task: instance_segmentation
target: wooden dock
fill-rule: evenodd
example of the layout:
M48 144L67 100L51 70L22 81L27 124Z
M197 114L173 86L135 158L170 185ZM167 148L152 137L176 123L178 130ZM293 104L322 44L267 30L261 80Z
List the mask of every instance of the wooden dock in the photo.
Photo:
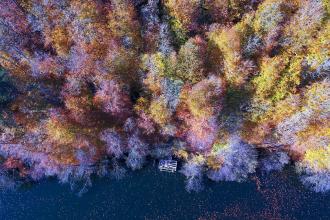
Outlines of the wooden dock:
M173 160L160 160L159 165L158 167L160 171L169 172L175 172L177 169L177 161Z

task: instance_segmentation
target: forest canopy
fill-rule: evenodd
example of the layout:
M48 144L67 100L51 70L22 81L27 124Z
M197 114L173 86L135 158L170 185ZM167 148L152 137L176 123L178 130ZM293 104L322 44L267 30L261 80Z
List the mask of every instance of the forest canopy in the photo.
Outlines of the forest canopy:
M8 174L17 173L15 178L35 180L54 176L61 182L71 182L82 181L88 185L92 175L122 177L126 169L139 170L151 159L159 159L172 156L181 161L181 173L187 177L187 190L202 190L203 177L216 181L243 181L257 171L268 172L281 170L289 163L294 165L304 184L317 192L330 191L330 0L94 0L0 0L0 183L12 187L16 184Z

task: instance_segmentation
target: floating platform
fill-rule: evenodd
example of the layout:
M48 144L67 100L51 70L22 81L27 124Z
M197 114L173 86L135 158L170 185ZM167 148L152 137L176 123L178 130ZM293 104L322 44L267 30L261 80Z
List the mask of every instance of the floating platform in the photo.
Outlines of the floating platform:
M160 160L159 165L158 167L160 171L169 172L175 172L177 169L177 161L173 160Z

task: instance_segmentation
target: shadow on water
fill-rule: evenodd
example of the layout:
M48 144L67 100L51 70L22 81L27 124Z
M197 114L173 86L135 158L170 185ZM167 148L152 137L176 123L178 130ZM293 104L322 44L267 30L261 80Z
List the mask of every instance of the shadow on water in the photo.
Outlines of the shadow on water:
M126 177L120 180L115 180L104 178L96 179L87 193L80 197L70 190L70 186L58 184L55 180L44 181L29 187L14 191L0 192L0 219L113 219L300 219L329 219L330 213L329 203L330 199L330 194L316 194L305 189L300 183L290 168L278 173L254 176L249 181L242 183L227 182L215 183L205 179L205 190L199 193L187 193L184 188L184 177L179 174L160 173L155 167L150 166L142 170L128 173Z

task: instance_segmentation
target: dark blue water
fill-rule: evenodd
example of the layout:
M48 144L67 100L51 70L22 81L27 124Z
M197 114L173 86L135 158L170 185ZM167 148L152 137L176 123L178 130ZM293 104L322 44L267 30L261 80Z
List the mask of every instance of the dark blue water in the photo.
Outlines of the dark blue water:
M184 188L184 177L179 174L160 173L153 166L140 171L129 173L123 180L99 179L94 180L93 185L81 198L66 185L62 185L53 180L45 181L27 188L23 188L15 191L0 193L0 220L13 219L135 219L300 219L330 219L330 194L320 194L309 191L304 188L290 169L277 173L265 176L254 176L249 181L242 183L234 183L230 182L216 183L205 180L205 190L199 193L187 193Z

